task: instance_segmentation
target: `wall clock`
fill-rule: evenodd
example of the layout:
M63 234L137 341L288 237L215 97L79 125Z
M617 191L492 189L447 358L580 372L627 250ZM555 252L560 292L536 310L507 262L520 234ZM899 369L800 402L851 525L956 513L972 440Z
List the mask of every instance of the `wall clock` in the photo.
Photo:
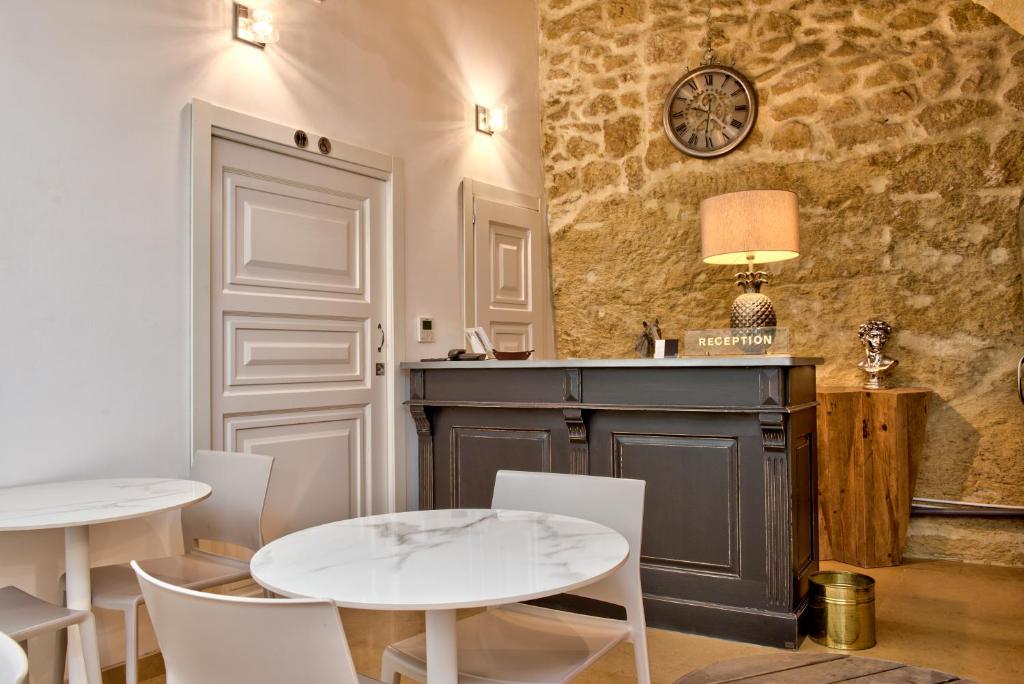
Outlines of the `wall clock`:
M753 129L757 112L757 94L751 82L739 71L721 64L709 63L689 71L672 86L664 107L663 118L664 128L670 142L681 151L691 156L702 158L712 158L726 154L737 148L749 135Z

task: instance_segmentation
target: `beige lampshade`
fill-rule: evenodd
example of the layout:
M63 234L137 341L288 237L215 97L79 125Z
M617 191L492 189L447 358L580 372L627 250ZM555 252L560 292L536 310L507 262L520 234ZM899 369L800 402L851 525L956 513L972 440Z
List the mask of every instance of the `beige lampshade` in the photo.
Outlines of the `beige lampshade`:
M799 219L796 194L788 191L766 190L752 190L724 194L704 199L701 204L702 259L707 264L746 264L752 254L754 264L787 260L799 256Z

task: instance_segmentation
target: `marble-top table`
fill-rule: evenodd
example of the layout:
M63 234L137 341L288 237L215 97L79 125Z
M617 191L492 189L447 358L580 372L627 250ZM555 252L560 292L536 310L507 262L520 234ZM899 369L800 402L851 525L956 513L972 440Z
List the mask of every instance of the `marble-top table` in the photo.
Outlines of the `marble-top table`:
M65 533L65 561L67 604L70 608L91 610L91 598L88 525L129 519L181 508L206 498L211 494L211 487L204 483L186 480L150 478L120 478L49 483L0 489L0 531L23 531L63 528ZM72 684L84 681L99 684L100 680L97 639L94 626L82 626L69 628L78 632L80 639L69 638L68 659L69 678ZM84 652L89 652L90 658L84 658Z
M573 590L606 577L624 563L629 553L628 541L616 531L596 523L560 515L510 510L446 509L380 515L331 523L293 533L264 546L251 560L251 576L264 587L283 596L332 599L338 606L362 609L426 611L428 681L432 684L454 684L457 680L456 609L497 605L533 599Z

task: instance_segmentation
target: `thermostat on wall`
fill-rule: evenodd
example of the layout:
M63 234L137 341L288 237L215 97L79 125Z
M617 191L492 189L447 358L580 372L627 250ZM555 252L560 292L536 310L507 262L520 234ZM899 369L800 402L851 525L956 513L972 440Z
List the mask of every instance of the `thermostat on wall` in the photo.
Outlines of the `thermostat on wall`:
M433 319L430 317L421 316L417 318L418 323L417 328L418 333L417 340L421 343L427 343L434 342L435 339L434 334Z

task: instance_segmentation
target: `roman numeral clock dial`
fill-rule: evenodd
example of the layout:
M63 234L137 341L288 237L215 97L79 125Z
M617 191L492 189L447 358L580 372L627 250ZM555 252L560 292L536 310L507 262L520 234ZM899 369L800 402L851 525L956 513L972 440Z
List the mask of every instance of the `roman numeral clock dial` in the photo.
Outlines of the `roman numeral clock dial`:
M756 91L750 81L742 74L733 68L711 62L690 71L672 86L664 107L663 123L667 137L676 148L688 155L701 158L710 158L723 155L737 148L751 133L756 119L757 107Z

